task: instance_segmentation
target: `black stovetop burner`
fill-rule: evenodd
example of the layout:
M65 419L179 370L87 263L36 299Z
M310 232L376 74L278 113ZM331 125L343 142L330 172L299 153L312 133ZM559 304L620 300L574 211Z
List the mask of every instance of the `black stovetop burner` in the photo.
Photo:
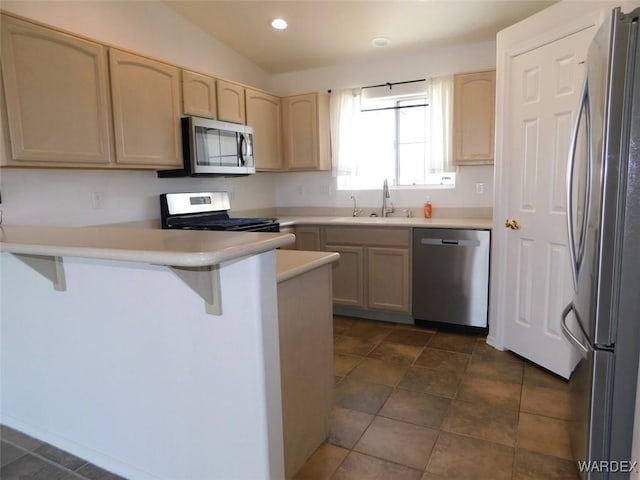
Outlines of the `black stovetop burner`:
M211 230L221 231L252 231L279 232L279 224L277 218L232 218L228 215L229 201L227 192L205 192L203 193L182 193L164 194L160 196L161 210L161 221L163 229Z

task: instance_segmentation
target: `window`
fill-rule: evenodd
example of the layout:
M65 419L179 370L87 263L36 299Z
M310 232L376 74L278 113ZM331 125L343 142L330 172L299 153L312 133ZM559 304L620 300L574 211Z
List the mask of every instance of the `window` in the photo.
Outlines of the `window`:
M381 95L366 95L360 90L349 90L332 94L332 138L334 162L334 174L337 178L338 189L356 189L379 188L385 178L394 186L433 186L437 185L454 186L455 174L451 165L451 139L450 112L453 83L449 76L443 79L431 79L429 89L422 88L422 93L409 95L389 89Z

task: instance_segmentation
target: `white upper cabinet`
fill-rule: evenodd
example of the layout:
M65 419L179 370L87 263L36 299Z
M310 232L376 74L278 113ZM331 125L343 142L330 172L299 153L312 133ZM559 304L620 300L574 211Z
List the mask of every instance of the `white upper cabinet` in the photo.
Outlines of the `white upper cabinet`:
M495 70L454 75L454 99L453 134L454 162L459 165L486 164L492 164L494 160L495 88Z
M312 93L282 98L283 114L284 155L288 170L329 170L331 166L329 131L329 98L327 94Z
M208 76L186 70L182 70L183 114L215 119L217 118L216 83L216 79Z
M176 67L135 55L114 49L109 49L109 55L112 84L112 95L116 149L116 159L119 164L157 166L182 166L180 118L180 70Z
M112 145L111 134L106 48L101 45L6 16L2 14L2 66L12 154L6 162L10 164L72 165L79 164L109 164Z
M243 86L221 80L217 80L217 87L218 119L224 121L245 124L245 89Z
M284 167L284 161L282 153L281 101L279 97L255 90L246 87L246 116L247 124L253 128L254 134L254 153L256 161L256 169L263 171L281 171Z

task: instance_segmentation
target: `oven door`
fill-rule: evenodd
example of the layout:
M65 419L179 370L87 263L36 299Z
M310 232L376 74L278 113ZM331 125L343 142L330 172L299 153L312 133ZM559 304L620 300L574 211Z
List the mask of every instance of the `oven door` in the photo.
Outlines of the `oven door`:
M246 126L195 117L188 117L189 124L188 133L189 155L191 163L191 170L193 174L218 174L243 175L255 173L255 168L253 154L253 141L251 128Z

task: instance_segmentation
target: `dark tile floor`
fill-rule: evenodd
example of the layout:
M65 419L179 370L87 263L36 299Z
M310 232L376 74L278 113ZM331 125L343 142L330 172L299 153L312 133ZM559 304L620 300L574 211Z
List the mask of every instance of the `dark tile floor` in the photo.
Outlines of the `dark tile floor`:
M568 408L568 386L566 382L510 353L498 351L486 345L484 337L416 328L402 325L334 317L334 370L336 379L330 436L299 471L295 480L368 480L503 479L524 480L578 479L575 464L571 461L567 428ZM116 480L121 478L47 444L4 426L0 430L0 479L5 480Z
M341 480L396 479L401 480L466 479L578 479L577 472L569 451L568 422L568 383L508 352L500 352L487 345L485 337L423 329L409 326L334 317L334 373L337 379L329 440L318 449L297 474L296 480Z
M5 480L122 480L122 478L106 471L77 457L41 441L5 426L0 426L0 479Z

